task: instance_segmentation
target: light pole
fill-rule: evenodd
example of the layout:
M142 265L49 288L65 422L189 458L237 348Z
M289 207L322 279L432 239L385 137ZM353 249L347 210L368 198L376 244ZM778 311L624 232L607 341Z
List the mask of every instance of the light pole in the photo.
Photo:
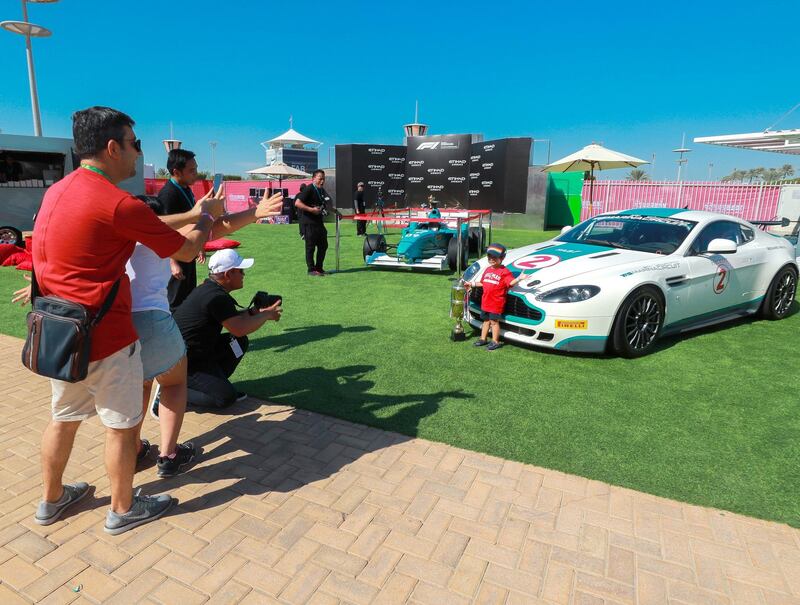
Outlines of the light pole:
M672 151L679 154L679 159L676 161L678 165L677 176L677 180L680 184L681 180L681 175L683 166L688 162L688 158L684 158L684 154L688 153L692 150L685 147L685 133L683 133L681 147L677 149L673 149Z
M171 150L176 149L181 149L182 141L174 139L173 124L170 120L170 138L162 141L168 154Z
M26 51L29 82L34 129L35 136L42 136L42 132L37 87L35 75L34 64L31 41L31 37L47 37L51 36L52 32L46 28L28 22L27 7L27 2L42 3L50 3L59 1L57 0L22 0L23 21L6 21L0 22L0 27L8 31L25 36L26 40Z
M215 155L215 149L218 143L218 142L214 141L210 141L209 143L211 151L212 171L212 176L216 174Z
M709 163L708 166L708 181L711 181L712 179L712 172L714 165L713 163Z

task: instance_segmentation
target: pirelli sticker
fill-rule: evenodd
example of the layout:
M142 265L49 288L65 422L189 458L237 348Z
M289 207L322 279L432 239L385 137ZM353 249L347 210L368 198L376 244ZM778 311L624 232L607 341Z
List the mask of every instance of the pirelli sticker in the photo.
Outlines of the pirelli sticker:
M555 322L555 326L557 329L586 330L588 327L588 320L578 320L556 319Z

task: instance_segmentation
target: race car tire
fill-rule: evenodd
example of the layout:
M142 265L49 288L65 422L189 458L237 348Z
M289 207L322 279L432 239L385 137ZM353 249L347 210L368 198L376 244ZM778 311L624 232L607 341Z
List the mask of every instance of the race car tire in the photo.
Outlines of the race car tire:
M369 234L364 238L363 249L363 256L365 259L374 252L386 252L387 248L387 244L384 235L380 234Z
M779 320L785 318L789 313L794 303L797 287L798 276L796 270L790 264L781 268L772 280L759 310L759 315L763 318L770 320Z
M486 229L482 227L469 227L469 253L477 253L481 256L487 246L486 235ZM484 249L479 250L479 242L482 242L482 248Z
M453 237L448 241L447 257L448 265L451 271L457 271L458 253L458 237ZM469 246L467 241L462 241L462 250L461 271L466 270L468 261Z
M8 226L2 226L0 229L0 243L5 244L11 244L17 246L21 246L23 240L22 233L14 227Z
M614 322L611 333L613 351L621 357L634 358L649 354L653 349L663 327L665 307L661 292L653 286L643 286L630 294L621 305Z

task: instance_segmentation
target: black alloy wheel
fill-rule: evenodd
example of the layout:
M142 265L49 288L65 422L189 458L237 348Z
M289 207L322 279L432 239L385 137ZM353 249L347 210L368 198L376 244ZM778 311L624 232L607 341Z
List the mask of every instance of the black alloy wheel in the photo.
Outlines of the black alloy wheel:
M797 274L792 266L786 266L779 271L773 279L768 290L761 308L761 313L762 317L772 320L777 320L785 318L789 313L794 302L797 288Z
M655 288L647 286L636 291L629 296L621 307L612 330L613 348L621 356L629 358L639 357L648 354L653 348L662 328L664 320L664 306L660 294Z

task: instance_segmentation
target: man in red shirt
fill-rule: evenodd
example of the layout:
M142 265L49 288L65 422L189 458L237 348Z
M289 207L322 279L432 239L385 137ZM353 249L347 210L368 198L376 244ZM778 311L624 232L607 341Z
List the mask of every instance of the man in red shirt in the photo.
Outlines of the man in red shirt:
M56 521L66 508L86 495L90 486L82 482L62 486L62 477L81 421L97 413L106 428L105 462L110 481L111 507L106 516L105 531L114 535L162 516L173 502L169 496L133 496L132 487L136 454L136 427L142 417L141 395L142 369L138 338L132 322L130 284L124 268L138 240L161 256L185 260L194 258L206 240L215 217L205 211L192 232L185 237L164 224L146 205L116 186L120 182L135 175L141 144L133 132L134 121L124 113L105 107L93 107L73 114L73 137L77 154L81 157L81 166L48 189L35 223L33 241L35 276L40 292L80 303L96 314L117 281L120 287L109 310L92 333L89 370L86 380L74 384L52 380L52 420L43 433L42 458L44 493L34 519L44 526ZM218 208L210 202L208 211Z
M500 335L500 320L502 319L508 290L525 278L522 272L516 279L511 272L502 264L506 253L506 247L501 244L491 244L487 249L487 258L489 265L484 271L481 277L480 282L483 288L481 303L482 319L483 321L480 340L475 341L474 346L486 346L490 327L492 332L492 342L488 344L487 350L493 351L502 346L499 339ZM468 282L464 285L468 290L472 284Z

